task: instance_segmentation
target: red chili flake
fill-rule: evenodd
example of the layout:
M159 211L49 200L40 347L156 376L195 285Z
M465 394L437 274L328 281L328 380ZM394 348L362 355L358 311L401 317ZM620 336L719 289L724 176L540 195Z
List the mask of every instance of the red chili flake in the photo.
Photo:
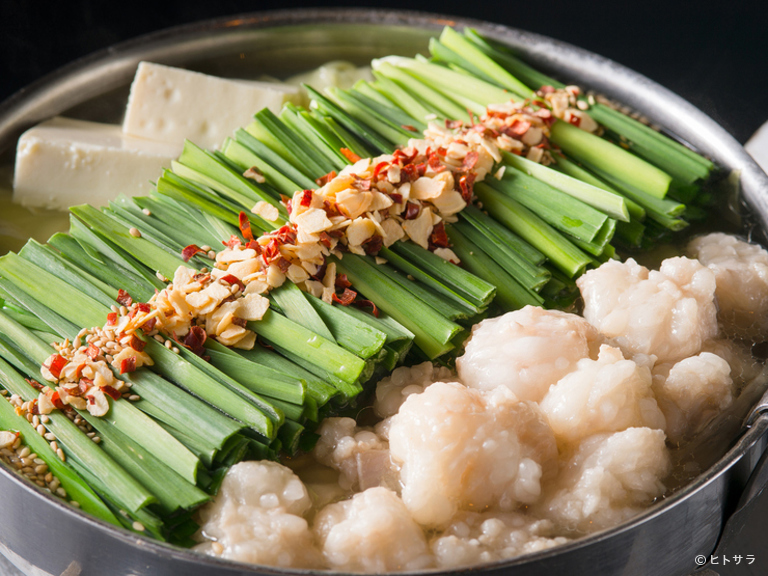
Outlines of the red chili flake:
M116 313L112 312L107 314L107 325L112 326L116 325L117 321L117 317L119 315Z
M114 400L119 400L122 396L120 392L113 387L109 385L101 386L101 390L108 395Z
M120 364L120 374L136 371L136 356L131 356L122 360Z
M247 215L243 210L239 214L239 228L243 237L247 241L254 240L253 234L251 230L251 225Z
M468 114L469 118L470 125L474 125L476 123L475 120L474 113L468 107L466 110Z
M309 207L312 201L313 194L313 190L303 190L302 195L300 201L300 205L303 207Z
M493 110L487 108L486 111L486 116L490 118L506 119L509 115L509 113L503 111Z
M292 214L292 199L286 196L281 194L281 202L283 203L287 210L288 214Z
M270 350L274 350L274 347L270 345L259 336L257 336L257 341L260 346L266 349Z
M344 306L349 306L355 299L358 293L346 287L341 295L334 293L332 296L332 300Z
M93 380L85 377L83 377L79 380L76 388L71 388L67 389L68 393L73 396L80 396L84 395L93 384Z
M469 203L472 197L473 193L473 186L475 178L475 173L471 172L459 178L459 184L461 192L462 197L465 201L465 202Z
M227 241L222 241L222 244L227 247L231 249L233 249L241 245L242 245L242 241L235 235L231 235L229 240Z
M413 132L418 132L418 131L414 126L410 125L401 125L402 128L408 131Z
M452 120L446 119L445 122L445 127L450 130L453 130L462 127L464 123L460 120Z
M327 268L327 262L323 256L323 265L319 266L316 272L312 277L314 279L320 282L322 282L324 278Z
M54 355L48 368L50 372L55 376L53 377L59 378L61 371L67 363L67 360L62 356L58 354Z
M146 345L144 341L134 335L132 335L128 345L133 349L139 352L143 351Z
M133 301L129 293L123 289L119 289L116 301L120 304L127 307L131 306Z
M468 172L468 171L472 170L477 163L479 156L478 152L474 150L470 150L465 156L462 162L462 171Z
M555 88L553 86L549 85L544 85L540 88L539 92L543 93L544 94L550 94L555 92Z
M402 167L400 173L401 179L401 183L410 182L416 180L418 177L418 172L416 166L413 164L407 164Z
M535 112L535 116L540 117L538 118L546 119L552 117L552 114L550 110L545 108L541 108Z
M241 290L245 290L245 286L243 282L238 278L231 274L229 274L222 277L221 280L231 285L237 284Z
M101 350L93 344L89 342L89 344L86 350L85 349L85 354L93 360L94 360L101 354Z
M291 264L288 260L281 256L281 257L274 262L283 273L287 273L288 269L289 269Z
M147 334L153 331L157 322L157 318L153 317L143 323L141 327L142 331L146 334Z
M365 299L357 300L353 303L356 307L363 308L371 308L370 312L374 317L379 318L380 313L377 307L373 301Z
M272 261L281 256L279 249L280 244L277 238L272 238L264 248L264 250L262 254L262 258L267 266L272 263Z
M329 236L333 237L334 238L340 238L344 235L344 231L340 229L336 229L338 230L332 230L328 231Z
M323 209L325 210L328 217L338 216L339 214L338 208L336 204L332 203L327 200L323 200Z
M488 138L495 138L499 136L499 132L496 130L486 126L482 124L476 124L471 127L474 131Z
M354 188L360 191L367 191L371 189L372 180L368 179L361 178L358 176L353 174L353 184L352 184Z
M74 374L73 375L73 379L77 379L81 377L82 373L82 372L86 366L86 363L81 363L75 370Z
M515 120L511 126L504 132L513 137L522 137L528 130L531 126L530 122L527 121Z
M32 400L31 400L28 405L28 410L31 414L36 415L40 415L37 398L36 398Z
M184 339L183 345L199 356L202 356L205 351L204 344L207 338L207 334L203 328L199 326L192 326Z
M245 247L248 249L253 249L257 254L257 255L261 253L262 248L260 244L255 240L249 240Z
M340 148L340 150L341 154L345 156L350 162L355 163L362 159L359 156L347 148Z
M373 255L378 253L381 249L383 245L383 238L378 235L374 235L364 242L363 243L363 247L366 253L366 254Z
M325 247L330 249L331 245L331 236L327 233L324 231L320 233L319 238L320 241Z
M66 406L62 401L58 392L54 391L51 396L50 399L52 403L56 408L60 410L65 410Z
M403 202L403 198L402 194L393 192L389 194L390 198L392 199L394 203L399 204Z
M148 314L151 310L151 306L147 303L138 303L138 304L135 309L136 310L143 313Z
M278 239L281 244L294 244L296 240L296 231L288 225L284 225L273 234L274 237Z
M415 165L419 177L420 177L424 176L426 172L427 166L426 162L422 162Z
M187 262L194 256L199 253L206 253L195 244L191 244L182 249L181 253L183 260Z
M39 391L43 389L43 385L34 380L26 378L24 378L27 383L34 388Z
M577 127L579 127L581 123L581 119L578 115L572 114L570 114L569 121L569 123Z
M428 162L429 167L433 172L438 173L445 170L446 166L442 164L437 153L434 152L429 155Z
M93 395L90 395L86 396L88 403L88 404L92 405L95 404L95 398Z
M405 220L412 220L418 217L420 210L420 204L412 202L407 202L405 216L404 215Z
M379 174L383 169L388 167L389 163L385 161L382 161L376 165L373 171L373 175L372 176L373 180L377 180Z
M320 187L322 187L335 178L336 178L337 174L334 170L321 177L315 180L316 184Z
M352 285L348 278L346 274L337 274L335 281L335 287L342 289L350 288Z
M429 240L431 244L437 247L447 248L449 245L449 240L446 233L443 220L437 224L437 225L433 227L433 230Z

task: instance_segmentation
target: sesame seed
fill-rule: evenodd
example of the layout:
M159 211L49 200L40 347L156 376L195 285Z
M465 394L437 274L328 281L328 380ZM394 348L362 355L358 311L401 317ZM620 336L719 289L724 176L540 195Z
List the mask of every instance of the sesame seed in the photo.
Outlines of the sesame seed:
M115 305L111 305L111 310L113 313L117 313L119 312L119 308Z
M165 342L164 344L167 349L171 349L173 345L171 340L169 339L170 340L165 340Z
M211 250L209 252L208 250L207 257L210 259L215 259L216 255L215 251Z
M36 474L44 474L46 473L48 468L46 464L43 464L36 466L34 470Z
M133 227L129 229L129 233L132 237L136 238L140 238L141 237L141 233L140 232L137 228Z
M217 542L213 542L212 544L212 548L215 553L221 555L224 551L224 547L221 543Z
M159 271L156 272L156 277L162 282L166 283L169 281L167 277L166 277Z
M128 311L126 307L125 306L121 306L119 309L119 312L121 316L124 316L128 314Z
M80 508L80 504L76 501L71 501L70 504L71 505L76 508Z
M140 396L133 394L128 396L128 400L133 402L137 401L141 399Z
M28 457L31 452L30 447L26 446L19 452L18 456L22 459Z
M55 435L51 433L46 433L44 436L45 439L49 441L52 441L56 439Z
M173 353L178 354L180 353L180 351L178 347L174 347L171 349Z
M157 334L153 336L154 339L159 342L162 343L164 342L164 338L159 334Z
M136 521L134 521L132 525L132 527L135 531L139 531L140 532L145 530L145 527L140 522Z
M205 252L209 252L213 249L211 247L207 245L204 245L200 247L201 250Z
M62 449L60 449L60 448L56 450L56 453L59 458L62 462L66 462L66 457ZM63 495L66 496L66 494Z
M62 497L62 498L66 498L67 494L65 489L61 487L60 487L56 489L56 494Z
M55 440L50 442L50 447L51 445L52 450L56 451L60 448Z
M41 436L44 436L46 433L45 427L41 425L36 428L37 433Z
M153 215L149 209L146 208L141 211L146 215L149 216Z
M97 444L101 442L101 438L98 436L94 436L92 439L94 443L98 443Z

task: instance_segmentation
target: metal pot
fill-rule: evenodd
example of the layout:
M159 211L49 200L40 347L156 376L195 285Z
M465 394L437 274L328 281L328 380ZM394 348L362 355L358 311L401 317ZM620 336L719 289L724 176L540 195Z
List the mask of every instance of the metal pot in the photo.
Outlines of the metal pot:
M471 26L515 48L537 66L626 103L714 159L719 165L740 174L740 190L764 226L768 223L768 178L727 132L699 110L650 80L600 56L548 38L499 25L427 14L373 10L330 9L274 12L219 19L152 34L88 56L25 88L0 106L0 151L7 162L18 134L35 123L58 113L100 121L119 121L137 62L145 59L233 77L250 77L255 71L280 75L305 70L332 59L348 59L361 64L377 56L395 53L409 55L426 49L428 37L445 25ZM710 467L691 483L623 525L547 551L472 569L490 576L509 574L524 576L536 574L600 575L684 575L696 568L695 556L710 554L716 546L724 521L731 514L766 446L768 427L768 396L757 395L748 402L752 407L746 422L732 418L721 421L722 446ZM29 575L142 575L222 576L301 573L223 561L165 545L113 527L85 515L32 487L18 476L0 468L0 551ZM763 471L750 486L746 503L759 493L768 475Z

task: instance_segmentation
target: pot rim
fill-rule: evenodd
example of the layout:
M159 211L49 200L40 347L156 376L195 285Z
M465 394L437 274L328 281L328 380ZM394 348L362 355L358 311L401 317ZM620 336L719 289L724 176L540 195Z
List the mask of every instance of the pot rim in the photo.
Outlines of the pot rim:
M82 57L46 75L16 92L0 104L0 153L5 152L23 129L56 113L42 105L54 92L69 93L83 82L90 83L105 67L117 81L147 53L194 41L261 29L313 25L356 25L397 26L438 31L445 25L473 27L489 36L525 51L527 59L545 68L565 70L582 84L616 98L641 112L711 157L720 165L740 172L740 184L744 195L764 226L768 228L768 177L732 136L704 113L669 90L617 63L588 51L542 35L479 20L414 11L354 8L321 8L259 12L217 18L177 26L139 36ZM554 548L472 568L510 568L564 552L583 548L632 529L691 497L735 465L768 431L768 414L757 418L716 463L688 484L621 525L586 536ZM17 475L1 467L0 472L22 487L32 497L47 500L50 505L59 507L74 520L94 524L114 538L148 550L162 557L192 559L207 566L236 568L244 572L279 574L317 574L317 570L285 569L227 561L160 542L113 526L69 506L35 487ZM421 574L447 571L435 569L401 574ZM62 104L60 112L71 106ZM626 86L617 85L618 77Z

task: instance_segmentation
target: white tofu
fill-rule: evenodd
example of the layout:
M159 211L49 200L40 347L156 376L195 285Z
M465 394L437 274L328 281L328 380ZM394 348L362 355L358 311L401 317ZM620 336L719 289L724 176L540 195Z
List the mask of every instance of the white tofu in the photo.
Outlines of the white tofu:
M300 89L284 84L239 80L224 79L190 71L147 62L140 62L131 89L122 131L130 135L178 144L187 139L204 148L217 148L237 129L250 123L254 114L266 107L278 114L286 101L297 101Z
M73 205L88 203L95 205L105 205L120 194L131 196L148 193L151 188L150 181L155 181L160 177L162 168L170 166L171 161L179 155L181 147L123 135L120 126L96 123L57 117L40 124L24 133L18 141L14 180L14 202L29 207L40 207L63 210Z

